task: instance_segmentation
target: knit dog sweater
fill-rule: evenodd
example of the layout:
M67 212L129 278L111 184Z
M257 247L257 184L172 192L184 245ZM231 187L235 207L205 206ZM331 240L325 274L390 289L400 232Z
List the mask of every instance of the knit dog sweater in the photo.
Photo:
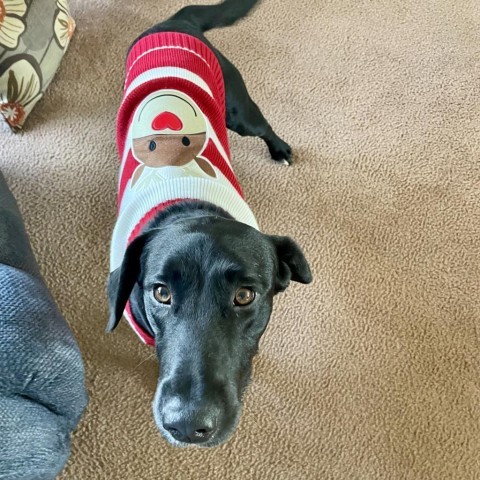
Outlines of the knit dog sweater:
M121 162L118 190L118 216L111 243L110 272L120 267L128 244L140 233L145 225L160 211L171 204L185 199L206 201L221 207L239 221L258 229L254 215L244 200L242 190L232 170L225 117L225 94L223 76L219 63L212 50L195 37L179 33L168 32L152 34L141 39L132 48L127 59L123 99L117 116L117 145ZM154 345L154 339L137 324L128 303L124 315L137 334L146 344Z

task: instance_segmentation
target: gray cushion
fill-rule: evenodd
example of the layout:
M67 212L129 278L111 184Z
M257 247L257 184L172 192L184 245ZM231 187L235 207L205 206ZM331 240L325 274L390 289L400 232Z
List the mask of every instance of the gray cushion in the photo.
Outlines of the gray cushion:
M54 479L64 466L68 458L70 447L70 434L77 424L87 403L84 367L77 343L67 323L60 313L39 272L17 205L0 171L0 478L17 479Z

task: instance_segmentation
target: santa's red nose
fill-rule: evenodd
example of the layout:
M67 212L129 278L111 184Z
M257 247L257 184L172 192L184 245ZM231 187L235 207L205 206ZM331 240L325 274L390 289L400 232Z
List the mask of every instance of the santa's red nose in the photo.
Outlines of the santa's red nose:
M162 130L169 129L174 131L178 131L183 128L183 124L178 116L170 112L162 112L153 119L152 125L152 129L157 130Z

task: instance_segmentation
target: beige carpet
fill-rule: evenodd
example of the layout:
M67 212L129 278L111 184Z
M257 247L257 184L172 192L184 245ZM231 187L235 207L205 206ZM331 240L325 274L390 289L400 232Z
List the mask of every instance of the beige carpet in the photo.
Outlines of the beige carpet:
M293 235L304 247L316 275L313 286L295 286L279 298L257 362L239 430L228 444L212 451L172 449L157 433L150 409L158 372L152 349L142 346L124 322L113 335L103 335L108 310L104 293L110 235L114 221L117 166L114 121L121 94L124 52L134 36L186 3L175 0L112 1L108 0L70 1L79 27L53 86L31 116L26 134L14 136L2 129L0 165L20 201L38 258L49 284L78 337L86 363L91 400L89 410L75 436L71 461L62 479L288 480L319 479L471 480L480 478L480 167L480 9L478 0L265 0L253 16L234 28L213 32L209 37L241 69L251 92L275 128L296 150L295 168L274 166L262 141L230 135L235 168L265 232Z

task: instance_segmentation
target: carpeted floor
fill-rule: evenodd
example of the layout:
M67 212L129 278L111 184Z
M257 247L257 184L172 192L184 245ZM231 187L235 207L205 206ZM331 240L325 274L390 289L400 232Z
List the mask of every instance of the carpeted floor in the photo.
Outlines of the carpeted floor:
M2 130L0 165L19 200L43 273L79 340L85 358L91 399L89 409L75 436L71 461L62 479L288 480L318 479L471 480L480 478L480 164L480 8L477 0L265 0L253 16L234 28L213 32L208 37L241 69L251 93L275 128L296 150L296 165L290 169L272 164L262 141L230 135L234 164L252 208L265 232L292 235L303 245L316 275L312 286L295 286L279 297L257 361L240 428L229 444L214 450L177 450L169 447L156 431L151 411L157 368L152 349L142 346L124 322L112 336L103 334L108 311L104 292L110 236L114 221L118 161L115 146L115 117L121 94L124 54L131 40L144 29L187 3L176 0L129 2L109 0L70 1L79 28L52 88L34 111L22 136Z

